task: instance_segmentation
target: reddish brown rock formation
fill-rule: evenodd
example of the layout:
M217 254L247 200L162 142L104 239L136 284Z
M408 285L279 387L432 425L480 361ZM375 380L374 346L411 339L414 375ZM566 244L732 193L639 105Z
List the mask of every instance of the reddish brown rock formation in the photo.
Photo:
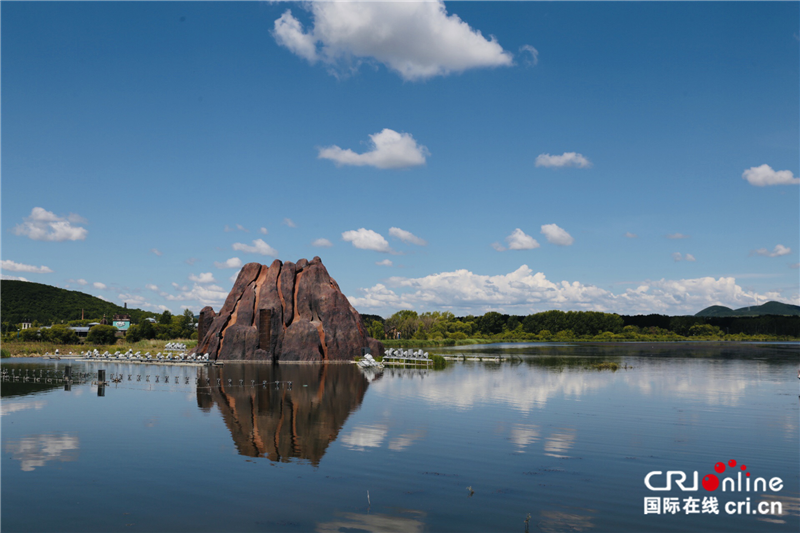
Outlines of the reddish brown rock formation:
M203 334L196 349L197 353L210 353L210 359L233 360L310 361L350 360L361 353L361 348L369 346L373 355L383 355L382 343L367 337L367 331L359 314L350 304L319 258L309 261L302 259L295 264L276 260L269 266L253 263L246 264L240 272L232 289L218 315L209 307L202 310L198 334Z

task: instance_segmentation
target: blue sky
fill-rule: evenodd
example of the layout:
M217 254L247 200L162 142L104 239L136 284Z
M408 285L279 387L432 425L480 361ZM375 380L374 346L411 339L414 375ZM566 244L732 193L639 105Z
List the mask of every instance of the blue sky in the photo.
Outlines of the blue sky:
M775 300L799 304L800 190L800 6L795 3L454 3L396 4L5 2L2 9L2 278L23 279L87 292L121 304L158 311L221 306L241 263L320 257L358 311L386 316L400 309L480 314L488 310L522 314L550 309L589 309L628 313L692 314L713 303L738 307Z

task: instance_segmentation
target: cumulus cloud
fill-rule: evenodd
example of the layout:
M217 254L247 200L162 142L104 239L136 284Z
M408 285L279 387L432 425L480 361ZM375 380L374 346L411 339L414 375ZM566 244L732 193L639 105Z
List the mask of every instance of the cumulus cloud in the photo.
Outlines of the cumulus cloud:
M474 314L494 310L524 314L550 309L579 310L592 310L630 314L646 314L655 313L675 315L693 314L710 305L723 305L735 308L750 305L755 301L784 300L778 292L757 293L743 289L733 277L705 277L693 279L647 281L620 293L575 281L552 282L542 272L534 273L527 265L523 265L512 273L492 276L476 274L465 269L434 274L418 278L392 277L382 284L360 289L359 297L349 296L350 302L357 308L369 308L388 312L400 309L450 310L457 313Z
M82 279L69 279L68 278L67 283L75 283L79 285L84 286L88 284L88 282L84 279L80 278Z
M524 57L523 61L526 66L534 66L538 64L538 57L539 53L537 49L530 45L524 45L519 48L521 54L528 54Z
M752 185L761 187L765 186L780 185L793 185L800 184L800 177L795 177L790 170L776 171L772 169L769 165L765 164L757 167L751 167L743 172L742 177Z
M681 233L675 233L671 234L668 234L666 237L669 239L687 239L691 237L689 235L685 235Z
M249 232L249 230L248 230L240 224L236 224L236 228L241 231L245 232Z
M40 207L34 207L29 216L24 218L22 223L11 229L14 234L28 237L33 240L60 242L67 241L85 240L88 231L79 225L88 223L84 218L76 214L71 214L66 217L60 217Z
M150 252L159 257L163 255L163 253L157 249L156 248L152 248L150 251Z
M520 228L516 228L510 235L506 237L507 247L508 250L527 250L539 248L540 244L533 238L523 232ZM499 243L496 242L491 244L496 251L504 251L507 249Z
M155 292L159 291L159 289L157 285L153 284L147 284L146 287L148 289Z
M444 2L440 0L431 2L316 2L309 5L314 24L307 31L288 9L274 24L273 35L277 43L313 64L319 62L327 66L332 75L340 75L357 70L362 61L381 63L405 80L414 81L461 72L472 68L510 66L514 63L512 54L503 50L494 37L486 38L454 14L448 15Z
M631 232L627 232L623 235L627 238L636 238L639 236L636 234Z
M185 263L191 266L192 265L193 265L200 260L197 258L196 258L193 257L186 260L185 259Z
M790 254L792 249L781 244L777 244L773 250L769 251L768 249L764 248L757 249L750 252L750 255L757 255L769 257L778 257Z
M540 154L536 159L535 165L538 167L543 167L558 168L565 167L588 168L592 166L591 162L581 154L574 152L566 152L561 155Z
M275 257L278 255L278 251L273 248L260 238L253 241L253 246L240 243L234 243L232 246L233 250L240 251L247 253L253 253Z
M200 273L199 275L191 274L189 276L189 280L198 283L217 283L213 275L210 271L206 273Z
M333 246L331 242L327 239L323 238L319 238L319 239L314 240L311 244L316 247L331 247Z
M12 272L21 272L42 274L43 273L51 273L54 271L46 266L36 266L19 263L9 260L2 260L1 267L4 270Z
M389 259L383 259L385 260L375 262L376 265L383 266L393 266L393 262Z
M220 306L225 300L229 292L216 285L203 285L195 283L192 288L184 287L180 288L178 294L161 293L162 296L169 301L183 302L190 301L196 301L201 305Z
M25 281L26 282L30 280L20 276L15 276L3 274L0 274L0 279L5 280Z
M696 261L695 257L691 254L686 253L685 260L690 262L694 262Z
M287 227L293 228L297 227L295 223L292 219L288 218L284 218L281 224L284 225L289 226Z
M93 287L100 290L104 290L107 289L107 285L101 282L94 282L93 285Z
M399 228L393 227L389 229L389 235L398 239L406 243L421 246L425 246L428 244L427 241L416 236L410 232L401 229Z
M385 238L377 232L363 228L355 230L346 231L342 233L342 240L353 243L353 246L360 249L376 251L386 253L392 253L394 252Z
M260 233L265 235L269 233L268 232L267 228L263 227L262 226L259 230Z
M230 268L238 268L242 266L242 261L238 257L234 257L229 259L224 262L214 262L215 267L219 269Z
M128 294L124 293L120 293L118 296L119 300L130 305L132 308L133 306L140 307L152 307L152 305L147 299L140 295Z
M370 166L382 169L401 169L424 164L429 153L425 146L418 145L411 134L405 133L399 133L386 127L381 132L370 135L370 149L366 152L360 154L348 149L343 149L338 146L332 146L319 149L318 158L332 160L339 166L343 165L362 166Z
M541 225L541 232L550 243L562 246L568 246L574 244L574 238L562 228L554 224Z

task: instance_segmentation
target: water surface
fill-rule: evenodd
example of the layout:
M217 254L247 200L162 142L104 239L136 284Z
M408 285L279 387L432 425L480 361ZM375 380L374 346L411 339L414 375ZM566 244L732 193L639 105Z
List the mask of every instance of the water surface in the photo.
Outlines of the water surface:
M73 372L102 369L123 379L101 391L93 383L75 384L66 392L61 384L2 383L2 526L4 531L522 531L540 531L797 531L800 527L800 440L798 436L798 346L583 346L492 345L441 350L448 354L503 356L502 362L455 362L443 370L388 369L380 375L364 375L353 365L225 365L222 369L105 363L73 363ZM780 492L713 493L720 500L782 501L783 515L643 514L643 497L702 497L712 493L651 492L643 484L645 474L658 469L712 474L715 463L734 459L755 476L782 477ZM66 361L18 360L3 364L4 369L63 369ZM616 361L617 371L594 369L598 361Z

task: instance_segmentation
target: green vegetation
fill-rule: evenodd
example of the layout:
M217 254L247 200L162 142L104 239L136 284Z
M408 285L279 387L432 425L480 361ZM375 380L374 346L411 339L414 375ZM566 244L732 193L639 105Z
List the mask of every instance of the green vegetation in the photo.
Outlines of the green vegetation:
M1 348L3 349L0 349L0 358L9 358L11 355L9 350L5 348Z
M137 309L127 309L88 294L37 283L12 280L4 280L0 286L0 313L2 317L3 333L17 330L12 328L26 319L43 324L66 323L72 321L80 321L82 315L91 318L97 323L105 315L110 321L115 314L130 314L133 323L139 323L146 317L158 317L158 314Z
M594 363L590 365L592 369L593 368L599 370L609 370L614 371L618 370L619 366L617 362L601 361L603 362Z
M86 341L88 344L103 345L111 345L116 343L116 328L108 325L95 325L89 330Z
M373 319L369 327L371 336L382 341L386 347L432 347L507 342L643 342L696 340L711 341L747 341L792 340L800 337L800 316L716 317L649 315L627 316L601 312L549 311L524 316L508 315L492 312L479 316L456 317L451 313L430 312L421 314L403 309L385 320Z

